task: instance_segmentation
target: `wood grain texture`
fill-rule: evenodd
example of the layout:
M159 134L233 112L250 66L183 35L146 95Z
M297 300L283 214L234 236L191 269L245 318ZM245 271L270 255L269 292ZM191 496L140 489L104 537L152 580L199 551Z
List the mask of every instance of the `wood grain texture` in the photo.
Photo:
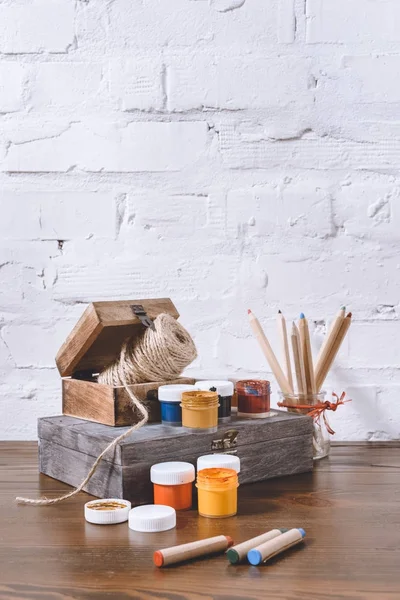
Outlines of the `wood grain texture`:
M170 427L160 424L151 424L137 431L117 446L119 450L113 460L126 465L138 460L143 460L144 451L162 455L176 451L188 452L193 450L197 453L209 453L214 440L222 439L227 432L233 429L238 430L237 443L238 447L290 437L306 435L312 436L312 422L309 417L301 415L294 415L281 411L274 411L275 416L262 420L240 419L233 416L231 422L220 425L216 433L193 434L181 428ZM45 417L38 420L38 434L39 438L48 440L95 457L100 454L104 447L124 432L125 428L116 428L66 416ZM118 458L123 454L123 459Z
M60 505L36 508L15 505L15 495L46 495L51 498L70 489L66 485L37 473L37 445L33 443L0 443L0 598L7 600L106 600L113 598L124 600L297 600L301 598L316 600L398 600L400 588L400 530L399 526L400 468L400 448L398 444L370 444L333 446L330 458L318 462L312 472L239 487L238 515L229 519L211 520L199 517L194 510L178 514L178 528L163 533L147 535L130 531L127 524L105 527L85 523L82 504L92 498L84 493ZM304 527L307 533L306 542L262 567L230 566L223 555L158 570L152 565L152 553L157 549L222 534L231 535L237 543L273 527Z
M132 405L130 397L124 387L115 387L90 381L65 377L62 381L62 414L113 426L127 426L132 425L140 421L142 417ZM182 383L192 384L196 381L192 378L178 378L167 382L156 382L131 385L130 388L135 395L147 408L149 415L149 423L160 422L160 405L158 401L157 391L160 385Z
M122 344L127 338L141 335L144 327L132 311L131 306L135 304L142 304L150 318L154 319L158 314L165 313L171 314L174 318L178 318L179 314L170 298L159 299L95 302L88 306L58 352L56 358L56 363L62 377L68 377L79 371L87 371L98 372L118 357Z
M279 411L276 415L265 420L263 425L260 420L234 419L220 428L216 434L193 434L180 429L157 424L149 425L134 433L131 438L117 445L113 452L105 456L99 470L86 486L84 490L98 497L118 497L127 499L136 504L150 503L152 499L152 489L149 483L150 466L158 462L172 460L182 460L196 464L198 456L211 453L216 440L222 440L227 433L233 429L237 432L237 444L232 450L240 457L243 467L240 477L240 483L259 481L279 476L309 471L313 468L312 449L312 421L307 417L298 417ZM41 472L76 487L84 479L98 454L116 437L123 432L122 428L116 429L87 422L82 425L82 421L71 422L68 417L52 417L39 420L40 456L39 466Z

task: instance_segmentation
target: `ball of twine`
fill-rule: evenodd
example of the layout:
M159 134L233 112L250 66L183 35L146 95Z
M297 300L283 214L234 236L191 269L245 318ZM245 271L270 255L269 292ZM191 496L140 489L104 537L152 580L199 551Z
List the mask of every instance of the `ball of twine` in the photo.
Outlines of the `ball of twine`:
M115 448L118 443L147 423L149 417L147 409L135 396L129 386L133 384L155 381L166 381L175 379L180 376L182 372L197 356L196 348L193 340L185 328L170 315L162 313L154 320L155 331L147 327L141 337L129 339L122 346L119 358L103 370L98 377L98 383L125 387L132 403L132 407L136 407L143 418L111 442L96 459L88 474L77 488L68 493L53 499L44 498L36 499L17 497L16 501L21 504L40 505L49 505L58 503L79 493L86 485L96 470L103 457L109 452Z
M98 377L98 382L116 386L125 384L129 385L154 381L165 381L176 379L182 372L198 355L192 338L185 328L170 315L163 313L156 317L154 321L155 331L147 327L140 339L129 339L123 344L119 358L103 370Z

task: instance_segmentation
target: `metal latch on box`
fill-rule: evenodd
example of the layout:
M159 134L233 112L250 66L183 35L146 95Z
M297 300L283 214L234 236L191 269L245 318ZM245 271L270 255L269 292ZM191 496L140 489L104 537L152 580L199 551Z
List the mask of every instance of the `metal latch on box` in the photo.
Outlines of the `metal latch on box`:
M226 432L221 439L213 440L211 443L211 451L223 451L227 453L233 454L237 453L236 447L237 445L238 430L232 429Z
M140 319L141 323L147 327L151 328L154 332L155 331L155 327L154 323L147 314L143 306L144 305L131 305L131 308L134 314Z

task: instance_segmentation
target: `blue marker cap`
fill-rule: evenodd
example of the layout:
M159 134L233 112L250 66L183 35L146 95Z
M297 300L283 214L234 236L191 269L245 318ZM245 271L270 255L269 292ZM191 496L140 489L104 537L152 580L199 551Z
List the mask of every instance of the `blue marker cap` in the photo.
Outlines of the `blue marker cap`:
M253 549L248 552L247 557L248 560L250 564L255 566L259 565L262 561L262 557L261 553L257 550Z
M300 319L304 319L305 317L304 313L300 313Z

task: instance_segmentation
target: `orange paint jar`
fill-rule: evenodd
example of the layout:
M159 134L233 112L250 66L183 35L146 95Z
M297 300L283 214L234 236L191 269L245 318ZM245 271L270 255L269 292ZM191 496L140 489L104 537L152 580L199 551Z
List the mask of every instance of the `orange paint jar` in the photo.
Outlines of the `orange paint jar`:
M150 474L150 478L153 484L154 498L154 504L170 506L176 510L187 510L191 508L192 504L192 484L195 478L195 470L193 464L176 461L172 462L159 463L151 467Z
M237 513L237 489L239 485L237 472L233 469L217 468L210 468L200 470L197 475L197 481L196 486L198 490L198 511L201 516L213 518L223 518L233 516Z
M182 393L181 401L182 413L182 426L188 429L192 432L205 432L212 433L217 431L218 425L218 408L219 404L217 392L203 391L190 391Z

